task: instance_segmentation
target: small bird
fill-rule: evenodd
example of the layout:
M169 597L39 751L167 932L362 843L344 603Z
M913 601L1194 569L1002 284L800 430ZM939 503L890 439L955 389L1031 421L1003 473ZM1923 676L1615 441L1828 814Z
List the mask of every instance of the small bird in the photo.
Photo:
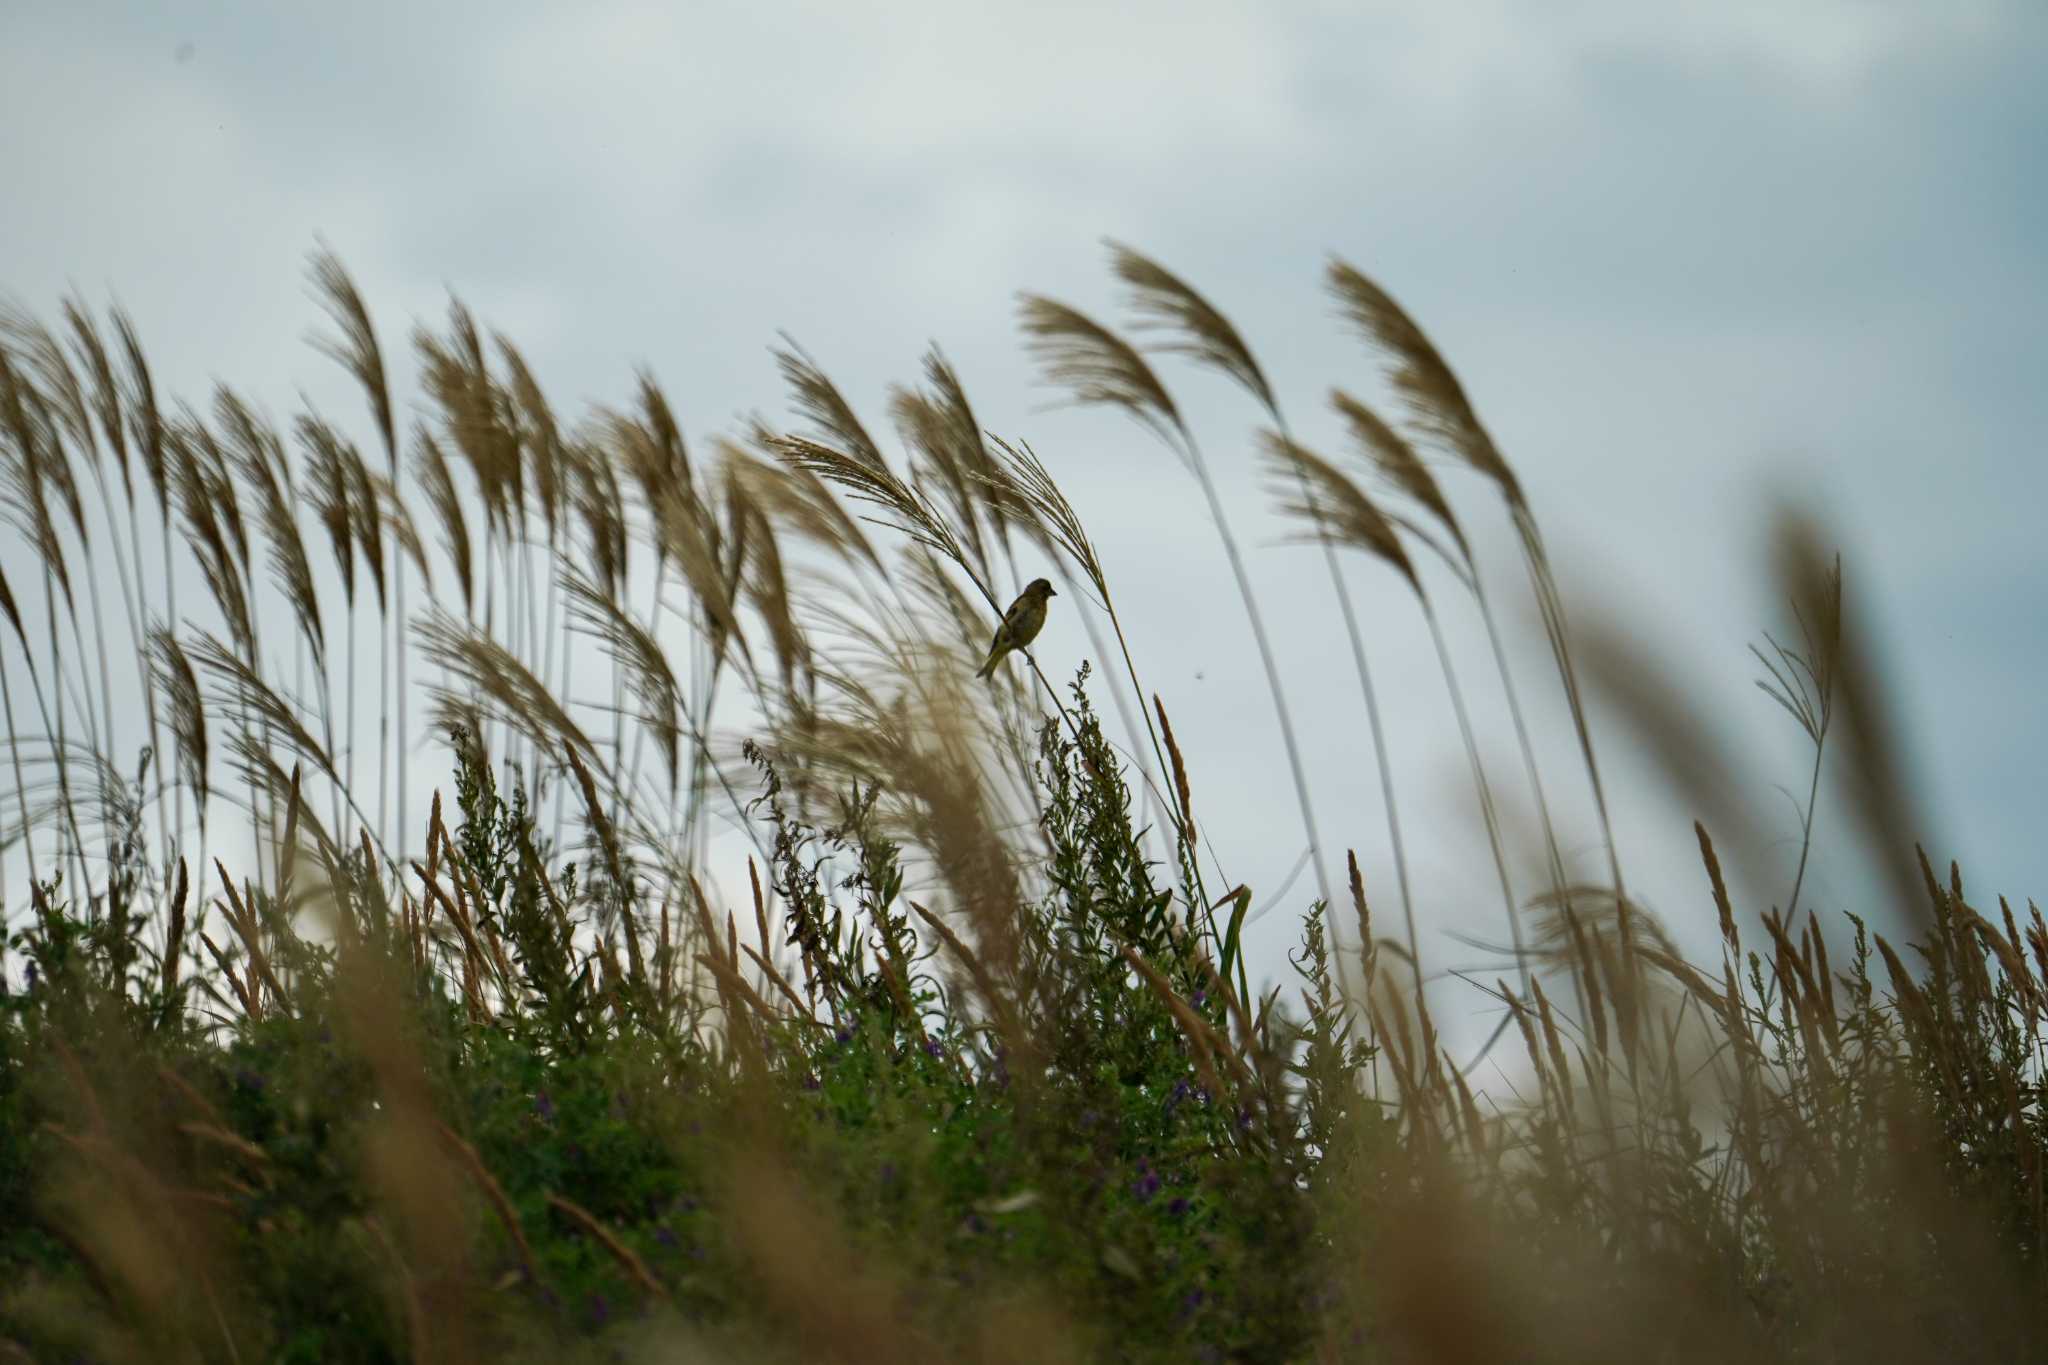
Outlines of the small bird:
M1030 644L1038 635L1044 623L1049 598L1058 595L1047 580L1040 578L1030 582L1010 606L995 633L987 660L977 674L977 678L988 678L1007 654Z

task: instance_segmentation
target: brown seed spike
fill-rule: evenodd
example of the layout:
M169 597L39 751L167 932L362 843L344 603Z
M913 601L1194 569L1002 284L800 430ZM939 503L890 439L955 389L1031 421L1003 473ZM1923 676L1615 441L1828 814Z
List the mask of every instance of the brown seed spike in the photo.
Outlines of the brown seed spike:
M1155 693L1154 700L1155 710L1160 723L1163 739L1170 758L1180 810L1182 826L1190 850L1197 845L1197 829L1192 817L1191 791L1182 754L1178 747L1161 699Z

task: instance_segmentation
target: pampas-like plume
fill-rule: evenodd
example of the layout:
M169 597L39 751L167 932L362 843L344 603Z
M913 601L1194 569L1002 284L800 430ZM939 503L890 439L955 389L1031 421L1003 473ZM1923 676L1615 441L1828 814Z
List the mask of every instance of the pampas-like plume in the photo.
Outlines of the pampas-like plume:
M460 686L431 688L429 693L439 699L460 699L472 696L489 705L494 715L530 741L542 752L560 761L566 747L574 747L588 763L597 761L596 747L559 702L525 664L496 641L435 607L430 615L412 624L412 632L430 661L447 670Z
M1417 424L1477 471L1494 480L1512 505L1526 505L1520 483L1484 428L1456 376L1424 332L1390 296L1360 272L1341 260L1330 262L1327 280L1343 314L1367 339L1378 345L1389 358L1389 376Z
M441 527L443 549L455 568L465 616L473 616L474 602L472 553L467 523L449 465L440 444L422 427L415 429L413 470Z
M166 478L163 417L157 402L153 377L134 326L126 314L117 308L112 315L124 356L126 372L123 390L129 418L130 432L157 500L160 512L168 517L169 493Z
M239 556L229 515L239 519L229 477L212 469L220 453L202 424L189 413L169 426L169 474L186 536L210 592L238 648L249 654L255 649L254 630L244 585L244 564ZM226 485L225 502L215 495Z
M751 653L737 611L742 565L737 547L744 544L735 536L729 545L709 508L687 488L671 487L662 491L650 510L653 516L652 535L663 556L676 565L708 619L714 665L724 662L728 649L735 648L751 669Z
M718 442L718 454L727 478L743 485L747 502L764 515L771 516L854 567L866 566L880 574L884 566L873 544L815 471L784 460L763 460L733 441Z
M62 308L72 333L73 350L83 367L90 385L90 399L103 436L113 453L121 479L125 498L132 500L133 490L126 426L124 422L120 390L108 350L92 316L75 297L64 300Z
M809 666L811 650L795 615L789 583L776 530L766 509L754 500L750 483L728 465L720 470L728 488L728 502L735 516L751 528L748 538L750 571L744 575L745 592L758 617L768 628L785 690L793 685L797 668Z
M942 494L948 519L982 579L994 581L978 512L977 481L983 462L960 439L951 416L923 393L898 387L891 392L891 413L906 444L915 452L908 480L914 485L937 486ZM973 445L978 448L981 440L976 432Z
M373 472L356 447L345 443L336 452L347 487L346 505L354 543L361 549L364 562L370 574L380 616L388 609L388 562L385 552L384 521L378 510L377 490Z
M587 550L598 582L609 595L618 593L627 569L627 528L623 513L623 496L612 462L601 448L587 442L573 442L566 451L571 477L570 501L584 532Z
M216 707L237 709L284 739L290 748L330 778L338 778L326 749L302 723L297 705L271 687L248 661L238 655L212 635L201 631L193 642L189 654L216 684L209 701ZM180 703L173 694L174 717Z
M87 540L82 496L65 447L66 438L91 458L97 449L85 396L60 344L42 323L10 308L0 308L0 334L12 339L34 374L36 383L23 378L18 381L21 400L38 415L35 424L41 435L39 473L59 495L82 545Z
M196 794L200 821L203 830L209 792L209 741L205 706L194 668L173 632L159 626L150 632L150 649L158 686L170 702L170 727L178 745L177 759L184 778Z
M491 376L474 319L458 299L449 301L449 337L445 342L423 326L415 330L414 347L420 362L422 385L439 409L443 432L470 466L485 506L487 523L495 531L509 535L515 530L524 502L524 483L519 436L511 418L511 401Z
M564 570L561 581L567 596L569 618L574 626L602 645L606 654L621 668L630 691L641 705L639 720L654 733L661 745L668 776L668 795L672 802L679 782L680 717L684 704L684 697L657 639L623 610L616 599L571 567Z
M1345 421L1358 451L1382 477L1427 511L1452 539L1465 565L1472 567L1472 554L1459 521L1442 492L1439 483L1411 444L1366 405L1343 390L1331 389L1330 404Z
M878 456L874 462L803 437L777 436L770 438L772 450L796 470L845 488L854 499L884 511L884 517L864 519L894 530L972 572L965 551L953 529L926 494L904 482Z
M0 448L0 506L40 557L68 605L73 599L68 567L48 501L52 469L67 469L47 419L47 410L4 346L0 346L0 429L12 453Z
M1335 466L1298 443L1270 430L1261 433L1261 443L1273 468L1293 476L1291 480L1275 481L1278 511L1311 527L1298 538L1305 540L1323 539L1372 554L1393 568L1418 593L1422 590L1414 567L1391 522L1365 494Z
M1077 310L1039 295L1020 295L1020 316L1029 347L1048 381L1070 390L1076 404L1112 406L1123 410L1151 430L1186 462L1190 461L1181 439L1184 434L1178 408L1136 348Z
M354 462L347 441L318 416L306 412L295 418L294 431L303 454L308 481L307 501L325 531L341 581L345 603L354 604L355 575L350 464Z
M1153 349L1187 357L1222 372L1240 384L1270 413L1277 412L1277 401L1262 370L1232 323L1202 296L1173 273L1128 247L1110 240L1113 271L1131 288L1131 300L1141 319L1137 329L1169 332L1175 338Z
M316 666L324 666L325 642L321 616L310 563L289 496L279 473L286 461L281 442L274 429L224 386L216 392L216 414L226 434L229 452L241 481L255 488L258 515L267 542L273 579L293 612L302 636L310 647Z
M310 339L315 347L345 368L362 387L390 465L395 471L397 458L394 417L383 357L366 307L360 293L335 254L323 244L313 255L307 269L319 300L340 335L336 336L314 335Z
M507 374L510 408L516 416L518 441L527 454L534 492L550 542L556 536L563 507L563 438L551 407L523 357L510 340L500 334L493 337Z
M806 352L785 334L785 347L772 352L786 383L793 389L797 410L815 424L828 438L851 457L872 470L886 471L886 460L846 399Z

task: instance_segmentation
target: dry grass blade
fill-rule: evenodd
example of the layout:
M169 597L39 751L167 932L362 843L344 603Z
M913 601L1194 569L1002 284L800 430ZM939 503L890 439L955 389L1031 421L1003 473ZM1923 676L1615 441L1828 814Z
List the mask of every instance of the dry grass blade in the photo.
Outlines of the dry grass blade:
M666 1299L669 1291L654 1276L641 1258L623 1243L593 1214L563 1196L550 1192L547 1196L548 1205L568 1216L604 1248L649 1296Z
M1472 556L1461 526L1443 494L1437 480L1411 444L1362 402L1341 390L1331 390L1331 404L1346 423L1359 451L1382 476L1431 514L1453 540L1462 559L1469 565Z
M675 564L708 620L714 663L724 663L728 647L736 647L742 659L751 667L751 651L737 611L744 564L739 557L745 544L736 537L728 543L711 509L688 487L671 487L661 490L651 509L654 543L667 560Z
M1858 617L1842 597L1838 561L1822 550L1819 532L1810 521L1789 511L1781 515L1776 539L1779 576L1800 620L1833 634L1837 642L1827 650L1826 673L1832 699L1838 686L1846 756L1853 774L1848 790L1855 794L1850 808L1858 818L1872 856L1891 867L1896 909L1903 925L1925 928L1927 905L1907 892L1911 879L1905 875L1900 851L1918 845L1927 833L1927 821L1912 798L1917 785L1912 781L1890 698L1885 694L1867 617Z
M1327 270L1327 281L1344 317L1387 355L1391 380L1419 426L1479 472L1495 480L1511 503L1520 506L1525 502L1518 480L1479 420L1458 379L1424 332L1387 293L1350 265L1333 259Z
M246 545L239 542L239 517L230 479L212 468L220 452L202 425L189 419L174 422L169 429L169 475L183 526L210 593L225 618L231 635L246 653L254 650L253 627L245 589Z
M204 702L193 666L174 634L160 626L150 631L150 648L156 684L170 701L169 725L177 741L177 761L188 784L197 795L202 827L209 793L208 776L209 741Z
M0 614L5 616L24 648L24 658L28 657L28 643L19 610L18 604L10 588L4 573L0 571Z
M734 477L729 467L723 471L735 520L751 529L748 538L750 571L745 574L745 592L758 617L767 625L785 687L794 686L797 670L810 666L811 648L796 618L792 594L776 530L767 512L751 499L745 479Z
M49 505L50 472L67 468L45 408L29 382L18 370L5 347L0 345L0 433L14 449L10 458L0 449L0 504L55 578L67 605L73 598L67 562Z
M572 443L565 452L570 476L570 501L586 537L586 549L597 577L608 593L616 593L627 571L628 533L623 511L624 499L612 462L601 448L585 442Z
M212 635L200 631L190 651L197 664L217 682L219 688L210 699L214 706L239 709L283 737L295 753L311 761L323 774L333 778L338 776L325 749L300 720L299 708L271 687L250 663L235 654ZM173 692L174 723L177 710L177 695Z
M1270 413L1277 412L1277 403L1266 377L1233 324L1191 286L1155 262L1127 246L1108 241L1114 272L1130 287L1132 304L1141 317L1138 330L1169 331L1176 339L1154 349L1184 356L1224 373L1244 387Z
M460 686L431 689L436 698L475 699L543 751L562 760L565 748L573 748L587 761L596 761L596 747L543 683L503 645L435 608L429 616L413 623L413 634L431 662L447 670Z
M1183 446L1181 417L1173 400L1138 351L1127 342L1077 310L1042 296L1023 294L1020 303L1020 316L1028 347L1038 361L1045 380L1070 391L1075 403L1120 407L1158 435L1186 461L1190 459Z
M843 395L803 349L785 334L785 347L772 351L783 377L793 392L795 409L811 421L846 453L872 470L886 470L886 463L879 449Z
M72 333L73 349L84 369L90 385L90 398L103 436L114 454L125 497L132 501L133 491L126 426L123 417L121 392L108 350L93 318L76 296L64 300L62 308Z
M908 482L917 486L937 485L943 493L954 531L970 554L979 576L986 581L993 577L980 522L978 493L988 460L978 431L961 432L957 418L922 393L899 388L892 391L891 413L906 443L923 458L913 458Z
M474 612L474 566L467 522L447 459L439 443L422 427L415 430L413 469L441 528L443 550L454 566L466 617Z
M169 493L165 460L164 422L157 400L153 377L132 322L122 310L115 308L112 316L125 360L126 376L123 388L133 439L161 511L167 513Z
M325 640L310 560L293 509L293 502L280 471L286 468L286 457L276 431L224 386L216 394L216 413L227 436L227 449L243 484L254 487L259 518L268 548L271 572L317 662L325 659Z
M935 344L923 360L929 400L944 417L948 440L965 470L978 485L979 505L988 518L998 543L1006 544L1012 510L1002 499L991 496L993 489L987 480L996 470L995 456L984 438L984 433L958 376Z
M414 348L421 364L421 383L440 411L443 431L471 468L485 506L487 524L509 537L517 527L524 507L524 471L520 438L509 398L492 377L474 319L459 300L450 299L450 335L445 341L423 327L415 329Z
M741 485L748 504L837 555L850 566L866 565L880 573L883 567L880 557L855 519L848 515L822 478L812 471L782 461L762 459L731 440L718 442L719 459L726 478Z
M954 532L925 496L908 485L883 463L869 463L849 453L799 437L778 436L771 439L772 450L795 469L847 489L854 499L878 508L889 515L866 519L897 531L964 568L969 566L967 556Z
M409 507L395 482L385 475L373 473L370 477L374 506L380 512L382 524L396 543L399 550L413 565L431 593L430 564Z
M507 375L510 401L516 420L519 443L526 453L534 494L550 541L557 533L564 504L564 443L560 427L540 385L522 355L502 333L494 338Z
M393 411L383 358L366 306L359 291L334 253L324 245L313 254L307 271L322 305L339 333L336 337L313 336L313 345L347 369L362 387L392 468L396 469L397 451Z
M360 462L347 441L322 419L308 412L296 417L294 427L308 480L305 498L325 531L342 584L345 602L353 603L355 585L351 466Z
M46 418L50 439L44 453L43 473L62 494L72 522L82 538L85 532L83 503L64 448L66 438L90 460L96 459L97 443L85 392L59 341L42 322L8 305L0 305L0 335L9 336L35 375L34 383L23 381L24 393Z
M1028 443L1013 444L999 437L990 437L999 458L989 481L997 499L1041 542L1062 549L1106 602L1108 598L1107 580L1099 558L1080 517Z
M1395 569L1420 594L1420 580L1391 522L1355 483L1328 461L1278 433L1269 430L1261 433L1261 445L1273 469L1291 475L1290 479L1275 479L1276 505L1281 514L1306 524L1311 529L1296 539L1318 541L1369 552Z
M650 374L643 371L639 377L639 414L607 413L603 428L616 449L618 461L638 486L649 506L671 489L694 491L690 462L680 429L666 398Z
M680 777L680 717L685 699L658 641L609 596L572 567L565 568L560 579L566 591L569 616L576 627L601 644L607 656L621 668L629 690L640 704L639 720L652 731L661 746L668 777L668 795L673 801Z

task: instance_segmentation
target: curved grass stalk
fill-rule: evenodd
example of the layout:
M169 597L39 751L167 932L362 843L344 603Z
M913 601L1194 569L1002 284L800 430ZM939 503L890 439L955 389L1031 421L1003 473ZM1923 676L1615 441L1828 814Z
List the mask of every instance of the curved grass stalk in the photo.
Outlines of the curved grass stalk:
M1110 241L1113 269L1133 289L1132 301L1142 317L1140 324L1170 331L1175 339L1158 348L1185 356L1232 379L1252 395L1269 416L1284 441L1292 442L1292 433L1264 371L1234 325L1202 295L1170 271L1128 247ZM1362 635L1333 543L1319 536L1320 547L1346 633L1367 716L1385 808L1403 918L1411 933L1411 952L1420 948L1413 940L1414 917L1406 851L1401 832L1389 754L1376 691L1366 657ZM1300 470L1295 471L1300 493L1313 518L1322 516L1313 489Z
M1610 814L1572 657L1563 609L1535 521L1519 481L1480 421L1459 380L1424 332L1385 291L1347 263L1332 259L1325 278L1344 318L1385 355L1390 379L1405 401L1416 427L1468 466L1494 482L1508 505L1561 680L1595 800L1616 898L1626 904L1626 894Z
M1126 341L1074 309L1037 295L1023 296L1023 326L1048 378L1072 391L1076 403L1119 407L1156 435L1197 478L1218 531L1258 647L1281 732L1304 829L1314 856L1320 895L1326 905L1331 899L1314 812L1291 714L1260 609L1234 535L1199 446L1167 391L1137 351Z
M1509 923L1517 966L1525 997L1530 989L1530 966L1520 916L1507 865L1496 805L1484 768L1463 695L1435 608L1426 595L1418 593L1418 600L1426 620L1444 676L1464 744Z

